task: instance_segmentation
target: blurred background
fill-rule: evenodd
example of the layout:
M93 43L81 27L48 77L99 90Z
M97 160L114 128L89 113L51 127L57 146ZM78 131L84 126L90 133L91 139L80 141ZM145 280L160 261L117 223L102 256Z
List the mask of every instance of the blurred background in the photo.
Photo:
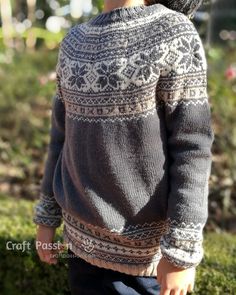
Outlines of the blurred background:
M57 266L47 266L39 262L34 246L35 227L32 223L32 208L39 196L39 187L43 172L49 138L51 106L52 97L55 91L55 69L59 44L65 34L71 26L86 21L103 10L103 0L45 0L0 0L0 255L0 294L7 295L40 295L69 294L66 279L66 260L61 257ZM212 122L215 134L212 171L210 179L209 208L209 217L205 230L205 257L197 272L196 288L194 294L211 295L224 294L236 294L236 136L236 0L211 0L205 2L192 19L203 41L208 61L208 90L212 111ZM13 242L17 244L27 241L31 246L26 249L17 246L13 249ZM7 241L12 241L10 249L6 247ZM61 238L59 229L57 239Z

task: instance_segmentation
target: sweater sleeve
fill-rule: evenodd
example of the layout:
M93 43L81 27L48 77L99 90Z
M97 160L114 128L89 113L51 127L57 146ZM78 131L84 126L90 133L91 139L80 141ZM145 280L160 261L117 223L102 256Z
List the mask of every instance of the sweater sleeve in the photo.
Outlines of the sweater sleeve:
M214 138L211 120L211 111L207 91L207 64L204 49L200 38L195 28L192 33L184 34L175 40L169 47L169 51L167 56L169 67L161 70L160 77L157 87L157 98L160 102L163 110L167 140L167 150L169 166L169 188L167 218L168 222L167 230L162 236L160 242L161 253L167 260L176 266L182 268L196 267L201 261L204 255L203 244L203 229L206 223L208 216L208 194L209 192L208 183L211 170L212 156L211 149Z
M59 53L58 60L56 68L56 92L52 100L51 120L50 139L44 171L44 173L40 188L40 197L39 201L34 208L33 223L39 224L51 227L60 227L62 220L62 216L61 209L59 205L56 201L54 197L53 188L53 183L54 171L59 157L63 147L65 135L65 110L64 103L61 91L61 87L60 80L61 76L60 71L60 50Z

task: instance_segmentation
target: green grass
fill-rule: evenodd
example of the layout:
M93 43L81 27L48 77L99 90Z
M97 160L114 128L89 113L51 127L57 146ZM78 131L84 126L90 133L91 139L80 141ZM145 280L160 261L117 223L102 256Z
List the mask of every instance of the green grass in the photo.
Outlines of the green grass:
M236 236L225 232L220 233L209 233L205 234L204 246L205 252L204 258L197 270L196 290L196 294L207 294L211 295L226 294L235 294L236 286Z
M0 279L0 295L21 295L25 294L30 295L62 295L69 294L69 291L67 283L67 267L65 259L61 256L59 259L58 264L50 266L40 262L36 252L34 242L35 238L36 226L32 222L32 218L34 202L20 199L16 199L9 197L0 195L0 250L1 256ZM12 242L8 247L13 248L13 244L22 244L24 240L31 246L23 252L22 249L7 250L7 244L8 240ZM62 228L59 228L55 241L61 241L61 235L60 235Z
M32 222L33 207L35 203L27 200L17 199L7 196L0 195L0 250L1 254L0 285L1 295L24 295L27 287L27 295L56 295L68 294L67 275L67 268L66 259L60 256L58 265L49 266L39 261L34 245L35 231L35 226ZM203 261L197 268L194 295L215 295L222 294L226 295L235 294L236 286L236 236L223 232L221 233L205 233L204 243L205 255ZM6 245L7 241L12 241L16 243L22 243L24 240L30 243L31 249L24 252L17 250L12 251L6 249ZM58 230L56 241L61 240L62 227Z

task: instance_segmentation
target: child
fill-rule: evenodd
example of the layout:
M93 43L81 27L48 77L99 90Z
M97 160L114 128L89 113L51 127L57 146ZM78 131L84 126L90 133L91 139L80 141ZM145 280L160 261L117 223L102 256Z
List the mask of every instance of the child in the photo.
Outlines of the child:
M69 281L72 294L143 294L184 295L193 289L196 267L203 259L203 229L208 217L208 181L210 174L212 157L211 149L214 138L211 122L210 106L207 93L207 68L205 54L199 35L188 17L198 8L202 1L164 0L160 3L129 0L104 0L104 11L86 22L73 26L61 42L57 67L57 91L53 100L51 138L44 176L42 181L40 202L36 206L34 221L38 225L37 241L51 244L57 227L64 221L64 241L70 245L69 256ZM53 250L39 248L38 253L43 262L56 263Z

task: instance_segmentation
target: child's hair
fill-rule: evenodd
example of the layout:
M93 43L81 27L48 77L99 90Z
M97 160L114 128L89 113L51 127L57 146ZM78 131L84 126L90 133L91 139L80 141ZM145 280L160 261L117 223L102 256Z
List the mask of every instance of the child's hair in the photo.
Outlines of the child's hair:
M145 0L145 4L147 5L151 5L159 3L165 5L166 7L171 9L182 13L189 16L193 14L200 6L202 4L203 0Z

